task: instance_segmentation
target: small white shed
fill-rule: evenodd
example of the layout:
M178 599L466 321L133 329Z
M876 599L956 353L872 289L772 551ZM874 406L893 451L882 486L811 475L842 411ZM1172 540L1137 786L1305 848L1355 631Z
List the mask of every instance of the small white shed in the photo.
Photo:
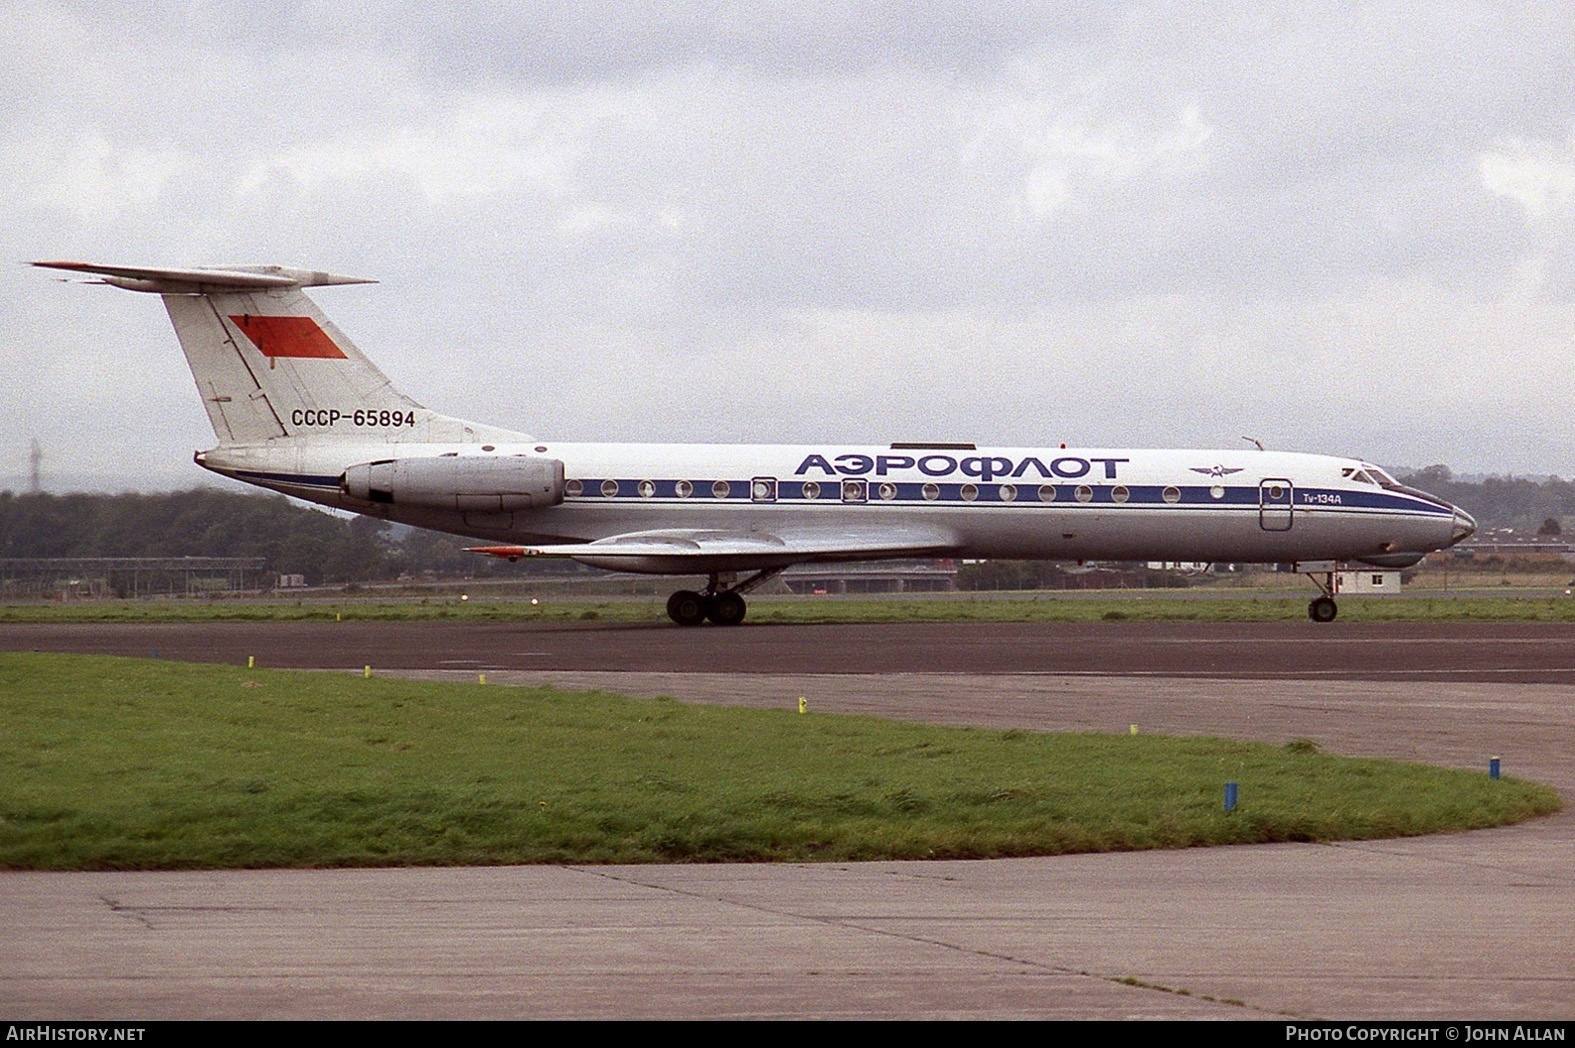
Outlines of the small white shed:
M1337 573L1335 589L1336 593L1365 594L1398 594L1401 590L1401 571L1393 569L1373 569L1341 571Z

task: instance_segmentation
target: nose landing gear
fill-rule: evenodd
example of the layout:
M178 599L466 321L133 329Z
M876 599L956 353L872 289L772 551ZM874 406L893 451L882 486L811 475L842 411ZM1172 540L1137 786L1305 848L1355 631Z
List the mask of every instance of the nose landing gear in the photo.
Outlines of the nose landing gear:
M741 582L736 582L737 575L733 572L712 573L707 587L701 592L682 590L671 595L667 603L667 614L674 623L685 627L698 626L707 619L718 626L732 626L740 624L746 615L747 607L743 594L776 576L784 569L780 567L760 571Z
M1338 614L1338 607L1334 598L1335 590L1335 565L1331 562L1297 564L1298 569L1308 576L1322 591L1322 595L1312 600L1307 608L1309 617L1313 622L1326 623L1335 621Z

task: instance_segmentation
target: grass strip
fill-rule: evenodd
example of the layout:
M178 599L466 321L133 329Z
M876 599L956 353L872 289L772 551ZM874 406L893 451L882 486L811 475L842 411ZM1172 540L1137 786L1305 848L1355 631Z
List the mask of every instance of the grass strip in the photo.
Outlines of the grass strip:
M0 654L0 869L133 869L444 864L768 861L972 858L1276 841L1320 841L1440 832L1502 824L1558 810L1558 795L1542 785L1465 771L1325 754L1306 742L1277 746L1201 738L1042 733L937 727L850 716L714 707L549 689L427 683L87 656ZM1224 782L1240 783L1240 808L1223 812Z

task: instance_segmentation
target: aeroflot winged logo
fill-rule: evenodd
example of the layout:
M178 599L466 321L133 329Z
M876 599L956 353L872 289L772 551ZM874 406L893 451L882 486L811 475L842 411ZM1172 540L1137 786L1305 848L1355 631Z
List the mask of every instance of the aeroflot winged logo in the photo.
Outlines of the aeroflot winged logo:
M1221 465L1217 465L1213 467L1190 467L1191 471L1215 478L1221 478L1242 471L1242 468L1232 468Z
M255 315L232 315L228 317L263 355L270 358L347 359L345 354L310 317Z

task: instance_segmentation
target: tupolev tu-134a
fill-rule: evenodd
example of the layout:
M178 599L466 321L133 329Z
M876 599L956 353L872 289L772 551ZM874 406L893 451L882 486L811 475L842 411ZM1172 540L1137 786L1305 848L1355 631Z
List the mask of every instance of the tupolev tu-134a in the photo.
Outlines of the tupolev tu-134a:
M94 276L97 282L162 296L219 443L194 459L210 471L301 499L378 518L486 540L473 551L503 557L553 556L630 573L709 576L704 590L674 592L667 613L680 625L737 625L745 616L744 594L795 563L922 557L1292 563L1321 587L1308 612L1318 622L1336 618L1332 573L1341 562L1399 569L1472 534L1476 522L1456 506L1403 484L1361 459L1257 450L1173 450L977 447L971 443L772 446L562 443L435 413L404 394L303 293L302 288L372 281L275 266L170 270L42 261L37 266Z

